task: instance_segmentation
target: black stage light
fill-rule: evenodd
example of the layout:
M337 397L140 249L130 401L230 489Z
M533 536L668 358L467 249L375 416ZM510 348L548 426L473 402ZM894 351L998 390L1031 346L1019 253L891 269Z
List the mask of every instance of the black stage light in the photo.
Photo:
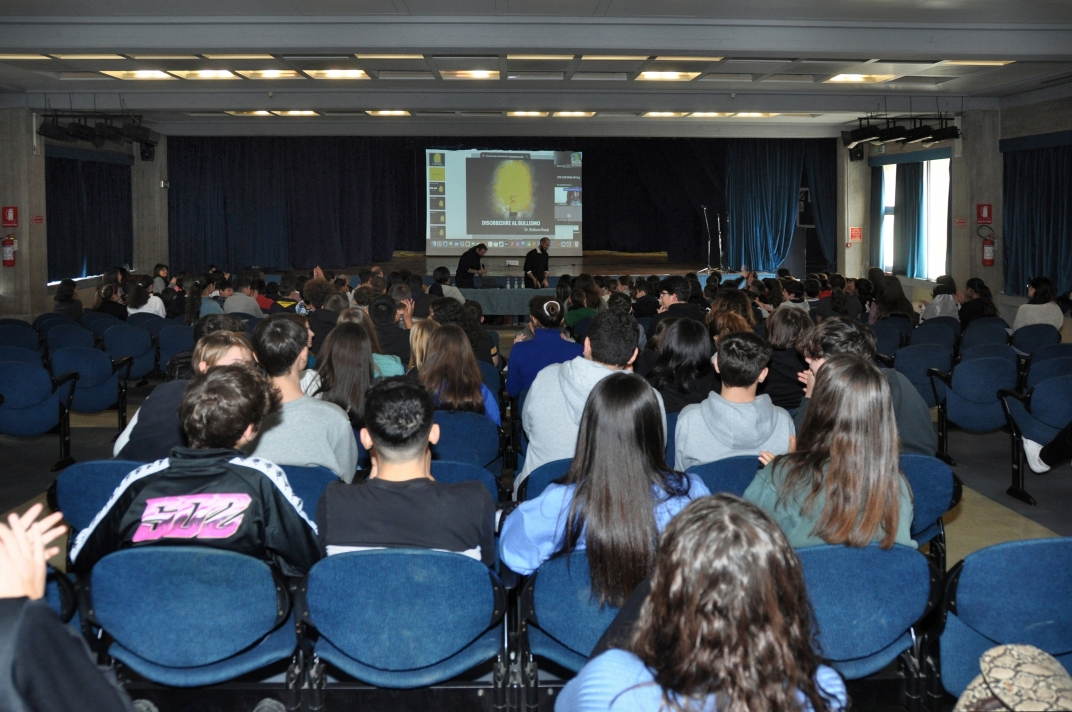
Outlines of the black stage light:
M83 140L92 142L96 137L96 130L85 124L77 122L70 122L66 128L67 134L74 139Z
M50 121L43 121L37 131L38 135L58 141L65 142L69 142L73 141L64 127L59 125L55 120Z
M843 140L845 146L851 149L862 143L870 142L877 138L879 134L879 127L872 125L867 125L848 132L848 141Z
M96 124L95 128L96 132L103 140L119 142L123 140L124 138L122 130L112 124L100 122Z
M907 132L904 126L895 124L880 131L878 137L872 143L883 144L903 140Z
M928 125L924 125L909 129L903 141L905 144L919 143L930 139L934 131L933 127Z
M961 138L961 134L959 128L954 125L943 127L933 132L929 139L922 142L925 146L933 145L944 141L957 139Z

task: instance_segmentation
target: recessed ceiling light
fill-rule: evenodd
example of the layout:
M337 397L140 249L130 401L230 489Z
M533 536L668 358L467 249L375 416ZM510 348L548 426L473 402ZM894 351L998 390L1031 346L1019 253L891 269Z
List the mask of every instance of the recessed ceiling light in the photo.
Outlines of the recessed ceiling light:
M120 55L114 54L65 54L61 55L52 55L55 57L62 60L122 60L127 59Z
M271 113L276 116L304 117L311 116L316 116L320 115L316 111L310 110L287 110L283 111L272 111Z
M511 117L546 117L549 113L545 111L510 111L506 114Z
M45 55L31 54L0 54L0 61L15 60L47 60L52 58Z
M265 59L270 60L275 58L270 54L205 54L204 57L209 59L218 60L256 60Z
M268 80L291 79L301 79L305 78L297 71L293 70L268 69L266 70L236 70L238 74L252 80Z
M396 60L423 60L424 56L420 54L357 54L356 57L360 59Z
M410 116L410 112L403 110L371 110L366 112L369 116L391 117Z
M200 59L197 55L129 55L136 60L196 60Z
M596 112L590 111L557 111L553 113L553 117L573 118L590 117L594 116Z
M637 79L644 81L689 81L700 75L700 72L651 71L642 71Z
M827 83L881 83L893 79L896 75L879 75L857 74L839 74L824 81Z
M752 112L737 112L734 117L741 118L769 118L779 116L780 113Z
M240 78L228 70L204 69L200 70L167 70L172 74L186 80L233 80Z
M172 80L176 78L164 72L157 70L135 70L133 71L102 71L101 73L118 79L129 80Z
M449 71L441 71L440 74L444 80L499 80L499 72L488 70L451 70Z
M685 116L687 112L672 112L650 111L643 114L644 117L653 118L676 118Z
M693 112L688 115L692 118L721 118L733 116L734 112Z
M571 61L575 55L532 54L530 55L522 54L507 54L507 60L543 60L566 61Z
M615 55L583 55L581 60L588 61L644 61L648 59L648 56Z
M225 113L234 116L271 116L272 112L265 110L232 110Z
M709 57L701 56L657 56L656 61L701 61L714 62L721 61L724 57L716 56Z
M943 65L956 66L1004 66L1015 62L1012 60L947 60L939 63Z
M351 69L328 69L324 70L305 70L306 74L315 79L340 80L354 80L369 79L369 76L363 70Z

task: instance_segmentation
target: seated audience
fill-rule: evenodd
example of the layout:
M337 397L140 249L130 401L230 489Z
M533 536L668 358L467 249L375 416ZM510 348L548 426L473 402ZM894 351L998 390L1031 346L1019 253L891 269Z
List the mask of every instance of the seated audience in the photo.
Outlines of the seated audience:
M783 300L778 308L782 309L795 308L801 311L806 315L810 315L810 307L806 300L805 284L795 280L788 280L783 283Z
M632 305L632 301L626 293L620 292L612 292L606 301L606 308L620 310L631 315L633 314ZM644 349L648 340L645 329L638 322L636 326L637 338L637 345L638 349ZM612 279L611 284L617 284Z
M966 329L971 322L978 318L999 316L996 306L993 301L992 292L982 279L976 278L969 278L966 283L966 300L960 307L959 313L962 329Z
M729 312L741 317L747 325L747 330L751 330L756 326L758 319L756 312L747 295L742 290L731 288L724 288L719 290L712 302L711 308L705 317L705 321L709 323L714 320L721 314Z
M459 326L465 332L477 360L482 361L498 366L499 362L498 350L489 334L481 328L470 312L465 310L462 305L444 298L438 298L431 304L431 316L441 325L453 324Z
M167 265L157 263L152 271L153 287L153 292L159 295L162 294L169 284L169 269Z
M485 415L501 427L501 418L497 398L484 384L482 374L463 330L456 325L448 324L435 329L429 337L424 361L419 373L419 379L432 396L438 410L457 412L473 412Z
M636 374L646 378L658 362L661 343L670 326L681 319L677 317L669 317L660 320L652 336L648 338L643 348L639 350L638 355L633 364L633 370Z
M841 274L834 274L829 278L830 296L818 300L815 307L817 319L821 320L835 316L843 316L857 320L863 312L863 307L858 298L854 295L846 292L847 281Z
M177 278L173 279L173 283L164 289L159 295L164 304L166 319L175 319L184 317L186 313L186 295L191 285L195 283L197 279L182 271Z
M335 309L330 309L326 303L329 298L338 294L333 285L323 278L315 278L307 281L302 289L302 297L308 311L306 316L309 326L313 333L313 341L310 350L313 355L317 355L323 342L336 324L339 311L349 306L344 297L340 297L334 304Z
M297 276L289 275L282 278L275 300L275 306L268 312L272 314L282 312L296 313L303 316L308 310L302 298Z
M677 319L664 333L659 343L658 360L646 377L647 381L661 394L667 414L678 412L688 405L703 402L712 391L718 390L719 383L712 365L712 343L703 324L690 319Z
M673 317L693 319L703 324L706 320L707 309L703 306L689 302L692 292L690 284L684 277L675 275L669 277L661 282L658 288L659 292L658 296L660 305L658 312L649 325L646 332L649 339L654 334L658 324L662 319Z
M425 319L429 317L430 307L432 298L426 290L422 277L419 275L410 275L406 282L410 290L413 301L412 319L417 320Z
M812 400L792 452L776 457L766 452L761 459L765 465L744 493L744 498L763 508L781 527L792 546L798 548L828 544L864 547L875 541L887 550L895 543L915 548L909 533L913 515L912 491L900 470L896 423L888 380L874 364L851 354L830 357L816 376Z
M908 319L914 325L919 323L919 315L915 310L910 300L905 296L903 288L897 277L893 276L886 276L883 280L883 288L877 298L876 320L892 317Z
M805 385L805 396L794 416L797 433L801 431L811 396L812 385L825 360L839 354L853 354L869 362L875 359L875 335L869 328L853 320L835 317L825 321L809 331L798 343L798 348L810 368L798 376ZM888 381L902 453L910 453L934 456L937 448L937 435L926 403L912 384L904 375L893 369L881 368Z
M530 320L526 327L532 338L525 341L525 332L519 333L513 344L506 383L507 394L516 399L521 392L530 388L538 373L549 364L566 362L583 354L583 346L565 339L562 331L564 316L561 305L552 297L536 296L529 300Z
M406 375L418 380L420 369L423 365L428 353L428 341L430 336L439 325L434 319L426 318L415 322L413 327L410 331L410 337L411 355Z
M569 299L569 307L565 317L566 326L572 329L580 320L593 318L597 312L597 308L590 305L588 300L588 296L584 289L574 289L571 291Z
M836 671L822 663L802 567L785 536L762 510L731 495L722 494L693 501L669 523L660 539L651 580L635 592L610 627L621 649L596 650L581 672L565 685L555 707L572 712L607 712L611 710L798 710L809 712L832 712L847 709L850 704L844 682Z
M955 318L959 318L959 300L963 296L958 294L955 283L952 277L948 275L942 275L937 278L935 286L932 291L932 301L926 305L920 317L921 321L937 317L949 316Z
M226 299L223 307L224 313L243 313L259 318L265 315L258 301L259 294L250 277L246 275L240 275L234 282L235 293Z
M551 461L573 457L582 414L590 392L600 380L618 371L629 370L637 355L635 339L635 320L629 315L617 310L608 310L594 317L585 338L583 355L563 363L550 365L541 370L532 384L522 416L523 427L529 442L522 471L515 477L515 489L537 467Z
M375 326L367 313L360 308L354 306L340 312L336 325L351 323L360 325L368 334L372 353L376 378L382 378L402 375L406 372L404 365L397 356L383 353Z
M721 337L729 333L751 331L754 333L756 326L750 324L742 317L737 313L733 311L720 311L710 318L708 322L708 330L709 336L713 339L716 344Z
M440 266L433 271L434 284L429 289L429 294L435 297L445 297L453 299L460 304L464 303L465 298L457 287L450 284L451 276L450 270L446 267Z
M309 334L296 315L280 314L266 317L255 327L252 340L257 361L281 396L281 408L266 417L259 432L244 448L254 458L265 459L280 465L321 466L329 469L347 483L354 477L358 454L354 434L347 415L338 405L306 396L301 389L301 372L307 366L309 351L308 344Z
M184 391L194 374L202 374L217 366L253 362L252 346L244 334L227 331L214 331L198 339L190 363L195 369L180 379L166 381L154 388L114 443L113 455L119 459L141 462L151 462L167 457L173 447L186 447L187 441L178 413Z
M813 324L807 312L800 309L790 309L778 308L767 321L766 328L768 340L772 348L771 360L768 365L768 375L758 391L769 395L774 405L793 412L799 406L804 394L804 387L798 378L799 374L807 368L807 364L796 349L796 345L800 338L812 328Z
M1036 277L1029 282L1027 291L1029 302L1018 307L1015 319L1012 327L1014 331L1026 326L1036 324L1049 324L1060 330L1064 323L1064 315L1061 308L1054 299L1054 290L1051 280L1046 277Z
M364 394L376 378L371 343L367 331L358 324L350 323L336 326L325 340L318 358L315 374L307 385L303 385L303 392L315 398L336 404L345 411L353 428L361 428L361 416Z
M273 313L272 311L276 306L275 296L278 296L279 288L279 284L275 282L266 283L262 276L253 281L251 286L256 292L256 300L261 309L263 314Z
M67 316L75 322L80 322L84 314L83 304L77 297L77 286L75 281L71 279L63 279L57 287L54 297L54 307L53 312L63 314Z
M657 315L660 304L654 293L655 289L648 281L637 281L635 288L636 299L633 305L633 311L634 315L637 319L646 318L652 318Z
M210 296L221 309L228 298L234 294L234 289L233 284L228 278L224 277L215 283L216 291Z
M390 286L387 293L392 299L396 307L397 317L396 321L406 329L412 328L413 320L413 313L415 306L411 290L405 282L399 281Z
M199 310L195 315L188 299L187 314L187 323L192 323L202 316L213 314L224 314L221 303L215 298L219 293L216 287L216 275L210 274L203 274L198 279L200 301Z
M401 326L397 307L395 301L388 295L381 295L374 298L369 306L368 314L376 331L379 343L385 353L398 357L402 364L408 364L411 355L408 330Z
M93 311L109 315L124 321L126 321L128 315L126 307L122 304L121 297L121 290L115 285L109 284L105 284L96 294Z
M712 393L701 403L684 407L678 418L675 439L675 466L683 470L693 466L736 456L758 456L761 451L788 453L790 437L794 434L793 420L784 409L774 406L769 395L757 395L758 386L767 376L772 350L769 344L752 332L732 332L719 338L713 367L720 375L722 384L721 393Z
M431 474L431 445L439 441L439 427L433 420L434 405L428 391L408 378L390 378L377 383L366 393L363 414L364 426L360 432L361 444L371 452L372 466L369 478L359 484L330 483L321 497L316 512L320 545L327 555L377 548L425 548L458 553L481 561L490 567L495 563L494 537L496 505L485 486L476 481L447 484L435 481Z
M652 570L658 533L690 500L710 494L700 478L673 471L665 461L665 436L661 406L656 392L635 374L615 373L600 381L592 390L582 414L572 465L565 476L550 485L535 498L521 503L505 520L500 537L500 558L505 567L528 576L553 556L585 550L591 573L592 592L602 605L619 606Z
M320 557L315 537L315 527L292 490L283 469L262 457L246 458L239 451L255 437L264 419L279 408L279 395L270 382L245 363L218 367L193 378L182 397L179 413L190 447L174 447L169 457L138 468L127 475L89 526L78 533L70 550L71 569L81 575L89 574L96 562L113 551L132 547L187 545L225 549L264 560L287 576L302 577ZM191 516L195 509L202 517Z
M149 277L144 275L137 279L126 299L128 316L137 313L147 312L165 318L166 310L162 301L159 297L152 293L152 282Z

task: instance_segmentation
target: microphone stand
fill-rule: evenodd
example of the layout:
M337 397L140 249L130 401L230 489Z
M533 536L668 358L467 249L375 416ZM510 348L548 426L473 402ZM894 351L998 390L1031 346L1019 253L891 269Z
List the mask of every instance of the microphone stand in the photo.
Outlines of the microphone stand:
M709 224L706 205L701 205L702 210L707 233L707 264L706 268L699 270L697 274L710 274L713 270L711 263L711 251L712 235Z

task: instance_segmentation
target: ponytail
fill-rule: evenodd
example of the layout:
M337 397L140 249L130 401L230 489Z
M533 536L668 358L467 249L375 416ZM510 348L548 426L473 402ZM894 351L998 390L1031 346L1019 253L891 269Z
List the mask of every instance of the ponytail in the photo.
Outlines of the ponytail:
M831 290L831 307L834 312L839 314L848 315L848 310L847 299L844 291L846 284L845 278L839 274L835 274L830 277L829 282Z
M127 301L127 306L132 309L139 309L148 303L150 295L148 288L139 282L133 286Z

